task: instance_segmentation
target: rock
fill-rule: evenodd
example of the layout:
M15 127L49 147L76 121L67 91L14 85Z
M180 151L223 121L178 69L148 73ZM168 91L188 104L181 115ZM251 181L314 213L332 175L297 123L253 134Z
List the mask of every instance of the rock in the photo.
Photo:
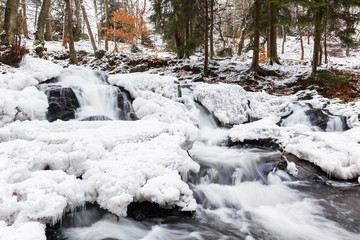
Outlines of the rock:
M132 202L134 203L130 203L127 209L127 216L132 218L138 221L148 218L155 218L173 216L191 216L193 212L180 211L177 207L168 209L162 208L158 204L149 202Z
M100 115L96 115L98 116L91 116L81 120L82 121L112 121L112 119L106 116Z
M99 59L103 58L106 52L105 50L98 50L95 52L95 56L98 60Z
M140 72L144 72L149 70L149 66L146 64L140 64L142 65L138 65L134 67L129 70L130 73Z
M225 48L223 49L222 49L217 52L217 56L222 57L231 57L233 56L233 52L232 48Z
M80 107L80 105L73 90L70 88L62 88L56 87L45 91L46 96L47 94L49 105L47 113L46 111L46 116L47 120L51 122L55 121L59 119L65 121L75 118L75 113L76 109Z
M312 108L305 111L305 114L308 116L310 121L312 125L317 126L320 128L325 131L327 127L327 124L330 118L329 115L320 109L316 109Z

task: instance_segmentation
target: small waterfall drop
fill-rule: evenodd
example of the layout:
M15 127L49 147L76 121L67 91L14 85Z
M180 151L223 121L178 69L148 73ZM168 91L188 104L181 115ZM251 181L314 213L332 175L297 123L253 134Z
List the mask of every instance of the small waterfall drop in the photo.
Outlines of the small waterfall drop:
M53 121L57 119L67 120L71 119L84 120L136 120L136 116L132 107L128 94L118 87L110 85L107 79L107 75L103 72L94 71L86 69L71 68L63 71L55 83L41 84L40 89L48 96L49 106L47 117L49 121ZM67 111L65 119L61 116L64 115L56 116L57 113L62 111Z

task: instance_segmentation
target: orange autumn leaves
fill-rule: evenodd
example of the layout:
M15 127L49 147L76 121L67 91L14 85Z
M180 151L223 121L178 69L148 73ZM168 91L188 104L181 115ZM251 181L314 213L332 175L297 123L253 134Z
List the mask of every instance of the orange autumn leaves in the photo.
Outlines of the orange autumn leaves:
M110 19L110 28L101 27L105 32L108 38L116 41L114 42L120 42L130 44L135 44L138 39L140 39L148 34L148 30L146 27L146 23L144 20L144 16L146 12L143 10L139 10L137 15L133 15L127 12L124 9L120 8L118 10L111 13L112 17Z

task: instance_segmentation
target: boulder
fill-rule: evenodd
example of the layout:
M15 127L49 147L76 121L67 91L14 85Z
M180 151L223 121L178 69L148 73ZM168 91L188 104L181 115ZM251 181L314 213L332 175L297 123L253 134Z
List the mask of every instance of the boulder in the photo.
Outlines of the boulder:
M55 121L59 119L65 121L75 118L75 113L76 109L80 107L80 105L74 92L71 88L62 88L54 87L56 88L51 88L45 91L46 96L47 94L49 105L47 113L46 111L46 116L47 120L51 122Z
M310 121L313 126L316 126L320 128L324 131L326 130L327 126L327 124L330 119L329 115L320 109L316 109L312 108L305 111L305 113L309 118Z

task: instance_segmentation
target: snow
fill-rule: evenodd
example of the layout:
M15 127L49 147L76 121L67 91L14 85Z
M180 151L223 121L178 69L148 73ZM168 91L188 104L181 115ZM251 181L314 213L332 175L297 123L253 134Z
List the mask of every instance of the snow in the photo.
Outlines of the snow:
M134 100L133 105L135 111L138 117L142 119L156 119L160 121L168 123L179 122L189 122L195 125L199 123L199 112L196 108L193 100L189 93L184 90L182 96L178 96L179 88L177 78L169 76L161 76L157 74L150 74L133 73L129 74L124 74L110 75L109 80L110 83L120 86L129 91Z
M38 222L29 222L15 225L9 226L3 221L0 221L0 240L18 240L22 239L33 240L46 240L45 231L45 225Z
M48 106L47 96L44 93L40 92L34 87L27 87L20 91L16 91L7 89L0 88L0 96L1 94L0 103L0 127L1 127L8 123L18 120L22 121L27 120L41 119L45 118L45 113Z
M8 224L19 224L34 221L54 223L61 218L64 212L82 205L87 201L98 202L100 206L120 216L126 216L127 205L134 201L153 201L163 206L178 206L184 210L192 210L196 209L196 203L188 186L182 179L186 179L188 172L198 172L200 166L191 160L183 146L189 141L194 141L186 136L194 135L190 131L198 132L194 126L183 126L184 124L171 124L142 120L130 122L124 121L84 122L75 121L65 122L59 121L52 123L34 120L25 122L15 122L2 128L0 132L0 156L2 160L0 167L0 182L3 187L0 191L0 219Z
M243 142L246 140L273 140L283 147L285 151L295 155L299 158L313 163L318 166L324 171L330 175L342 180L354 179L360 176L360 148L359 143L360 127L356 127L344 132L315 132L309 127L305 125L298 125L290 127L281 127L276 124L276 118L269 117L261 120L250 123L234 126L229 132L230 139L234 142ZM295 171L293 166L288 170L291 172Z
M350 136L349 132L339 133L305 132L307 133L300 134L284 142L285 147L285 151L293 154L302 159L305 159L313 163L321 168L330 175L340 179L354 179L360 176L360 147L358 141ZM360 134L360 127L352 130Z
M39 83L58 76L63 68L49 61L43 59L35 58L28 56L26 56L21 63L19 69L14 70L14 72L9 73L0 75L0 88L15 90L21 90L27 87L36 85Z
M237 85L223 84L198 84L194 90L194 98L198 101L217 117L223 124L240 124L248 121L252 119L261 119L269 116L273 113L280 116L284 116L290 113L292 109L291 99L287 97L276 97L263 92L247 92L241 87Z

